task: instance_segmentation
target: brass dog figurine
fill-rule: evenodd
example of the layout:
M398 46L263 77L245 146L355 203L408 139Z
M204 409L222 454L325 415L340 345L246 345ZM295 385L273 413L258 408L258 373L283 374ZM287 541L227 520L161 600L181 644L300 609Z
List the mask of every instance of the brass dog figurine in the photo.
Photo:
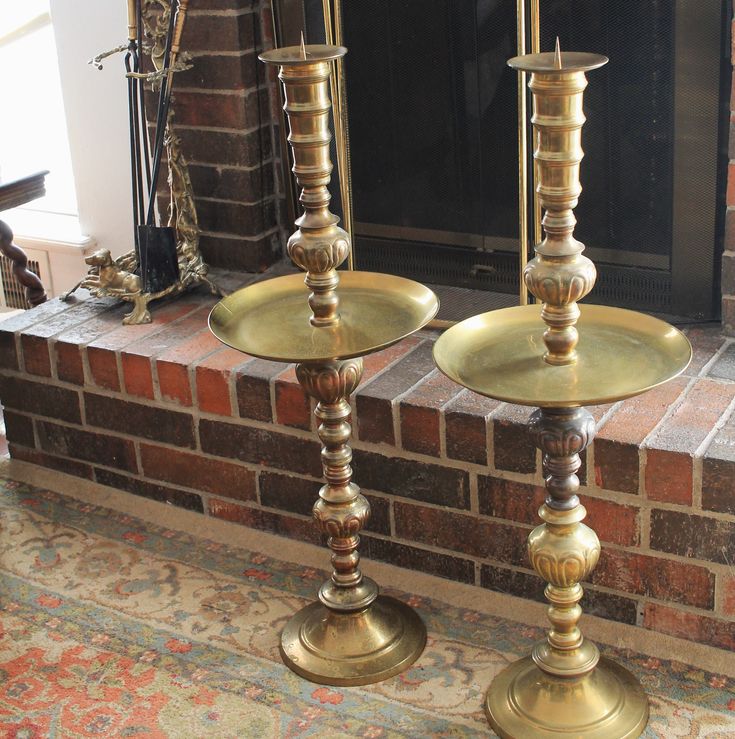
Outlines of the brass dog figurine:
M79 288L86 288L96 297L110 296L133 303L133 310L124 317L123 324L138 324L151 322L151 316L147 306L153 296L142 292L141 278L137 275L124 269L112 259L110 251L104 248L98 250L86 257L85 261L91 268L88 274L71 290L60 296L63 301L73 292Z

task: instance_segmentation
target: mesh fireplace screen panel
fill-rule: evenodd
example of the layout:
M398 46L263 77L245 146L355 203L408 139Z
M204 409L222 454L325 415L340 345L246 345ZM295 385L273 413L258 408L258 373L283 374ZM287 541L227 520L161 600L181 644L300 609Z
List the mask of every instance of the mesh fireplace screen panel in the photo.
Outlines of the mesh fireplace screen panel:
M517 197L511 184L517 179L517 165L514 155L517 120L514 73L504 64L515 48L515 13L513 3L491 3L472 0L433 0L429 3L388 0L344 4L345 37L350 51L346 63L352 150L356 221L455 233L490 234L512 238L517 230Z
M669 0L625 4L625 13L621 12L619 3L600 0L549 0L541 3L541 49L552 49L558 34L562 50L573 49L603 54L611 58L608 65L589 74L589 85L585 93L585 112L588 120L583 131L584 160L581 168L582 196L575 212L579 222L576 235L589 246L664 256L667 269L672 247L673 164L675 136L674 122L675 4Z
M505 62L516 53L516 0L356 0L342 3L350 132L357 266L375 268L420 279L430 274L432 282L506 292L517 292L518 208L517 77ZM642 4L619 0L541 0L541 50L553 49L556 34L563 49L603 53L611 63L590 73L584 104L587 121L583 133L582 195L575 213L579 222L576 233L599 268L594 301L703 318L717 315L717 256L722 247L722 226L717 220L717 208L724 210L724 196L718 176L727 162L726 142L728 110L717 108L730 86L726 10L719 0L651 0ZM308 41L323 42L322 0L305 0Z

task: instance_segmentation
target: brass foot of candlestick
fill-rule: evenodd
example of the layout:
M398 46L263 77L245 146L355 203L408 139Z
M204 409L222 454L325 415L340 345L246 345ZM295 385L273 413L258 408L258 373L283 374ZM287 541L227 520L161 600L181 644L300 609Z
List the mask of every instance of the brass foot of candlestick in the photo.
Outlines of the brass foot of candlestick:
M501 737L544 737L575 736L593 739L638 737L648 721L648 701L639 683L628 671L611 661L600 658L598 648L583 637L577 624L583 612L578 604L584 593L579 581L586 579L597 563L601 546L594 531L582 523L587 513L578 500L580 454L593 439L595 426L593 416L583 408L538 409L530 419L530 428L537 446L542 450L548 496L538 515L545 521L530 534L528 544L529 557L536 572L548 582L545 594L550 603L548 614L552 627L546 640L535 647L531 656L514 663L497 677L488 691L485 707L490 724Z
M303 188L300 199L305 211L288 243L289 256L307 274L276 278L244 288L217 304L210 317L211 330L224 342L251 355L284 362L297 362L297 378L307 393L318 401L316 410L326 483L321 489L313 514L332 551L332 577L319 589L319 600L294 614L281 635L281 653L286 665L298 674L317 683L345 686L374 683L401 672L420 656L426 641L426 629L417 614L402 602L379 595L376 583L361 574L358 555L359 533L370 515L370 506L352 479L348 399L360 382L363 369L361 357L391 345L427 324L439 310L436 296L422 285L399 277L357 271L337 272L350 252L350 239L329 209L330 194L327 187L331 174L328 82L333 61L346 53L340 46L300 46L264 52L260 59L278 66L284 90L296 179Z
M398 673L417 659L426 644L426 629L414 611L397 600L379 595L377 583L362 575L359 566L359 533L369 518L371 505L352 481L349 415L351 411L348 399L360 382L363 369L362 358L349 360L297 365L297 377L307 393L318 401L315 413L320 422L318 433L323 445L322 458L326 482L312 511L322 532L329 536L328 544L332 552L332 576L320 587L319 600L298 612L285 627L281 637L281 655L289 667L307 679L334 685L359 685L380 681Z

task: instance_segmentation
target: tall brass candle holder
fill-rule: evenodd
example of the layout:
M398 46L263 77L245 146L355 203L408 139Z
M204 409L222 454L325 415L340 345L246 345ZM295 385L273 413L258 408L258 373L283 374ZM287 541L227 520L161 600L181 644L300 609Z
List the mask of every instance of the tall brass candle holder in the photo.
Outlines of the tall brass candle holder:
M587 513L578 500L580 454L592 440L596 429L592 415L582 406L609 403L642 393L680 374L691 360L691 346L678 330L660 320L628 310L576 303L591 291L596 277L595 266L582 253L584 246L573 237L575 207L580 193L581 129L585 120L582 103L586 72L606 64L607 58L595 54L561 53L521 55L508 61L511 68L531 74L529 85L533 95L534 155L538 170L538 195L544 211L544 237L524 272L525 284L542 305L516 307L475 316L449 329L435 344L434 357L439 368L458 383L488 397L538 408L530 418L530 428L543 457L547 496L538 513L544 522L529 535L528 552L533 567L548 583L545 590L551 627L546 640L535 647L531 655L511 665L498 675L488 690L485 708L491 727L502 737L577 737L587 739L617 739L640 736L648 720L648 701L635 676L614 662L599 655L598 647L583 637L579 628L581 584L597 564L601 544L593 530L581 523Z
M280 647L284 662L296 673L315 682L333 685L359 685L377 682L399 673L419 657L426 643L425 626L413 610L396 599L379 595L377 583L362 575L359 566L359 533L370 516L370 505L352 479L348 398L359 384L364 366L361 357L391 345L425 325L438 311L437 297L423 285L395 276L353 271L337 273L336 268L346 259L351 248L349 238L328 208L331 169L328 84L333 61L347 53L341 46L303 45L264 52L260 60L279 66L290 130L289 137L304 213L296 222L299 228L288 241L288 253L305 274L274 278L239 290L217 304L210 315L210 328L223 342L250 355L282 362L297 362L297 378L308 394L316 399L325 481L313 510L319 529L328 536L333 572L319 591L319 600L296 613L283 630Z

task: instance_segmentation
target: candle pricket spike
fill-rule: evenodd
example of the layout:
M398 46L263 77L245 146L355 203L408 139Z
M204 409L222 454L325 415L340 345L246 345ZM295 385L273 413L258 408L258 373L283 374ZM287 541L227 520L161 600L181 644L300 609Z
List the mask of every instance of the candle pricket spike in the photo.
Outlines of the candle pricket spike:
M307 55L305 47L305 43L303 31L301 32L300 49L301 57L304 61L305 60L307 59Z
M556 38L554 57L554 65L556 69L562 69L562 63L560 47L560 41L558 35Z

